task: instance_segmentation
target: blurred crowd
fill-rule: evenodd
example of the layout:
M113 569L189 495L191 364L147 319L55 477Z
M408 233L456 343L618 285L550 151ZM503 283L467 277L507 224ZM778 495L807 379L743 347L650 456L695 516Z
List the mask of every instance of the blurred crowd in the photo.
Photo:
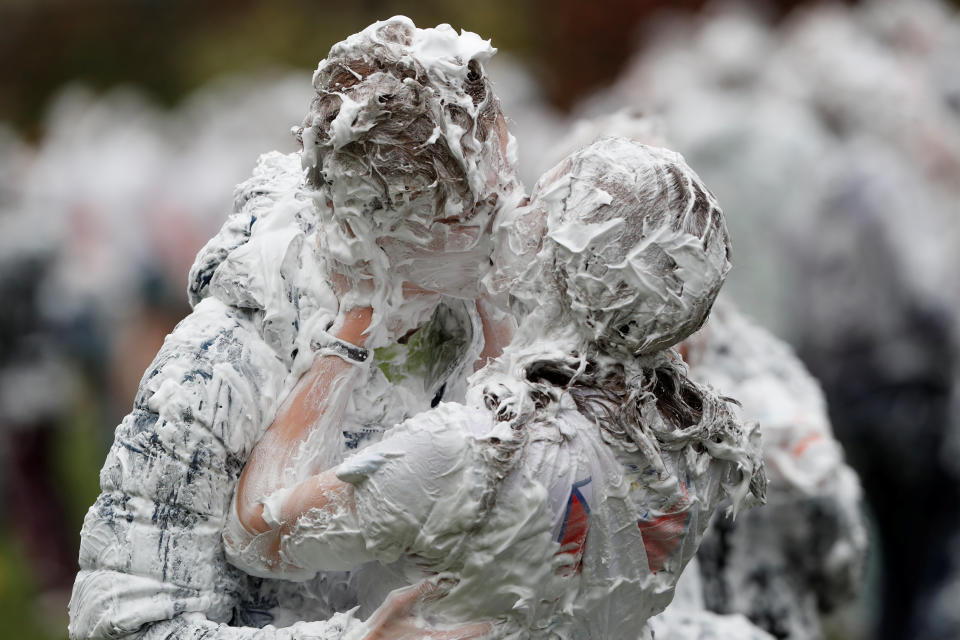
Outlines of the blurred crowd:
M834 429L864 486L874 534L875 569L873 607L860 610L857 633L886 638L954 638L960 636L960 450L960 405L957 339L960 326L960 145L960 19L952 7L933 0L905 3L876 2L853 6L827 5L799 9L774 24L765 14L742 7L707 10L695 19L665 18L648 29L646 43L612 86L587 98L570 117L538 113L535 104L507 110L517 121L527 179L600 132L656 141L680 151L714 191L726 212L734 246L734 268L726 286L733 298L763 325L790 341L825 389ZM571 132L548 153L523 155L523 149L550 148L558 130ZM538 137L535 144L523 144L526 130Z
M863 485L871 530L872 560L862 600L825 629L834 638L960 638L960 283L960 18L955 7L938 0L877 2L818 4L771 14L749 5L707 7L696 13L660 14L642 25L640 45L615 81L562 112L548 102L529 68L519 59L500 54L490 69L519 144L522 173L527 187L558 158L601 133L626 135L680 151L718 198L727 216L735 251L727 291L760 324L790 342L824 388L834 429ZM300 122L312 96L308 69L221 78L194 92L173 109L161 109L132 88L96 94L76 85L62 90L47 111L40 140L27 142L13 129L0 125L0 489L0 615L26 602L39 621L24 632L63 637L63 608L75 571L77 535L84 510L97 494L96 474L116 423L126 413L140 378L167 332L186 312L186 274L194 255L230 212L232 186L247 177L259 152L296 149L289 129Z
M174 324L189 311L185 293L186 274L198 249L217 231L231 206L233 186L249 174L258 155L268 149L294 150L290 127L299 121L312 93L308 73L279 73L221 79L194 93L175 110L163 111L134 91L120 89L99 96L77 86L64 90L50 109L39 145L27 145L8 129L0 131L0 293L5 310L0 316L0 483L4 498L2 543L10 558L0 568L0 600L16 608L17 582L28 581L30 590L47 595L49 609L36 612L38 619L51 619L58 638L65 634L64 608L75 573L78 533L84 510L98 494L96 474L112 436L112 428L128 410L141 376Z

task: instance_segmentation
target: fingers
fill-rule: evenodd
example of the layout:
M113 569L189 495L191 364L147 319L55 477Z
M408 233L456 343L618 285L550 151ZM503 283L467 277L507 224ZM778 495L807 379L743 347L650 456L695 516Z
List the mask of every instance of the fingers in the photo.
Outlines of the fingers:
M425 580L417 585L394 591L388 597L388 605L390 609L402 614L409 614L417 603L421 601L427 601L436 596L439 589L437 585L429 580Z
M410 612L420 599L437 592L437 586L429 581L424 581L417 585L396 591L390 594L390 607L396 609L405 614Z
M422 295L437 295L436 292L422 287L412 282L406 280L402 282L402 292L404 297L407 298Z
M429 632L425 637L435 640L467 640L480 639L494 631L492 623L474 623L465 625L452 630L438 631Z
M440 585L433 580L427 579L416 585L416 589L419 599L427 602L435 600L442 596Z
M442 598L456 582L454 578L438 576L409 587L393 591L370 619L370 631L365 640L463 640L472 640L487 637L494 629L493 624L488 622L469 623L452 629L435 629L419 615L417 609L422 605Z
M333 272L330 277L331 285L338 300L343 298L344 296L351 288L349 280L342 274L338 272Z

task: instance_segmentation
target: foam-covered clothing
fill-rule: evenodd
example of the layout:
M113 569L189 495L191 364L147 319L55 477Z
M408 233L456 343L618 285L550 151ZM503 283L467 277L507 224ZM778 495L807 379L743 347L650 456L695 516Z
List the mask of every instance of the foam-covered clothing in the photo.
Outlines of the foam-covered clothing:
M324 573L303 584L250 577L226 563L220 536L237 480L251 451L275 416L279 404L312 361L309 327L324 326L323 318L336 316L337 301L319 272L312 201L301 190L300 156L272 153L262 157L252 179L239 187L235 212L199 254L191 272L189 293L194 309L171 333L143 378L131 412L119 426L100 477L102 493L87 514L81 534L80 566L70 605L72 638L162 637L277 638L314 637L348 627L351 617L318 622L353 606L356 599L344 573ZM470 339L466 339L429 384L414 374L402 384L392 384L378 365L366 368L366 380L356 391L377 401L352 401L344 428L334 434L331 457L337 462L362 442L378 439L383 428L430 406L435 397L457 397L457 367L472 361ZM284 627L298 621L309 623L284 629L259 628L269 624ZM467 314L465 335L473 330Z
M800 640L822 638L819 610L828 610L854 597L862 582L867 546L866 533L860 504L862 491L856 474L844 461L842 447L832 434L822 390L788 346L741 314L721 298L701 334L690 339L691 377L739 400L742 419L759 422L769 483L766 507L741 514L736 521L718 515L705 538L699 555L707 608L720 614L742 613L775 636Z
M202 301L168 338L143 381L132 412L121 422L101 474L101 494L85 518L81 539L80 566L71 603L71 635L76 638L118 638L137 631L148 634L145 623L171 620L180 613L199 612L213 623L256 624L274 620L269 610L290 599L281 595L289 589L254 581L226 564L220 544L220 532L233 488L245 459L275 407L285 372L282 362L259 340L246 315L212 298ZM309 607L334 612L335 603L316 602ZM172 628L182 628L182 622L171 622Z
M724 640L773 640L773 636L756 626L742 614L719 614L709 611L705 606L700 569L697 558L693 558L677 583L676 592L673 600L666 610L651 619L650 624L656 640L714 640L720 638Z
M308 511L281 540L281 560L309 571L377 560L382 564L366 564L358 573L370 572L364 583L378 588L364 589L361 610L371 610L391 589L423 579L425 571L451 574L458 582L446 596L431 606L430 615L449 623L496 619L498 638L646 638L645 621L669 603L676 579L694 552L711 513L749 471L712 456L692 443L661 452L662 464L670 471L660 476L641 452L628 453L604 442L599 426L580 413L566 392L545 415L519 429L506 422L497 422L490 410L445 403L394 428L388 437L348 459L335 470L339 478L354 485L354 508L347 504ZM264 571L255 556L244 556L253 562L248 571Z

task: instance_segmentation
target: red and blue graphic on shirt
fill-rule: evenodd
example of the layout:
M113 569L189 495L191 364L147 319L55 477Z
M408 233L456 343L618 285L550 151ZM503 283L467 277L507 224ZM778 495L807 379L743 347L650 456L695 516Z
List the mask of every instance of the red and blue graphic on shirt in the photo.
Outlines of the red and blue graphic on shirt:
M559 553L571 556L571 562L559 568L561 575L567 576L579 573L581 569L585 545L589 528L590 507L589 502L585 494L587 486L593 481L591 476L572 485L560 531L557 540L561 546Z
M666 508L664 514L657 517L639 521L638 525L640 529L650 571L655 574L664 567L670 555L679 545L684 535L689 515L687 509L690 501L686 485L682 484L681 489L684 495L678 501Z

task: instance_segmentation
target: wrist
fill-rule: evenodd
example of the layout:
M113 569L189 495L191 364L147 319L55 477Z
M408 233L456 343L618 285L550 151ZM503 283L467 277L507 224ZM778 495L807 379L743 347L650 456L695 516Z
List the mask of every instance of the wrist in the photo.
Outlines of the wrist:
M366 362L369 358L369 350L363 347L339 338L332 334L327 333L323 335L313 339L310 344L311 349L317 356L336 356L353 363L358 364Z
M367 337L365 333L369 328L373 310L369 307L355 308L342 315L334 325L325 331L317 332L310 341L310 349L318 356L335 356L352 363L357 364L366 362L369 358L369 350L364 347Z
M369 328L371 323L373 312L372 306L353 308L345 314L343 321L336 326L332 332L332 336L338 340L360 348L364 348L367 338L366 332Z

